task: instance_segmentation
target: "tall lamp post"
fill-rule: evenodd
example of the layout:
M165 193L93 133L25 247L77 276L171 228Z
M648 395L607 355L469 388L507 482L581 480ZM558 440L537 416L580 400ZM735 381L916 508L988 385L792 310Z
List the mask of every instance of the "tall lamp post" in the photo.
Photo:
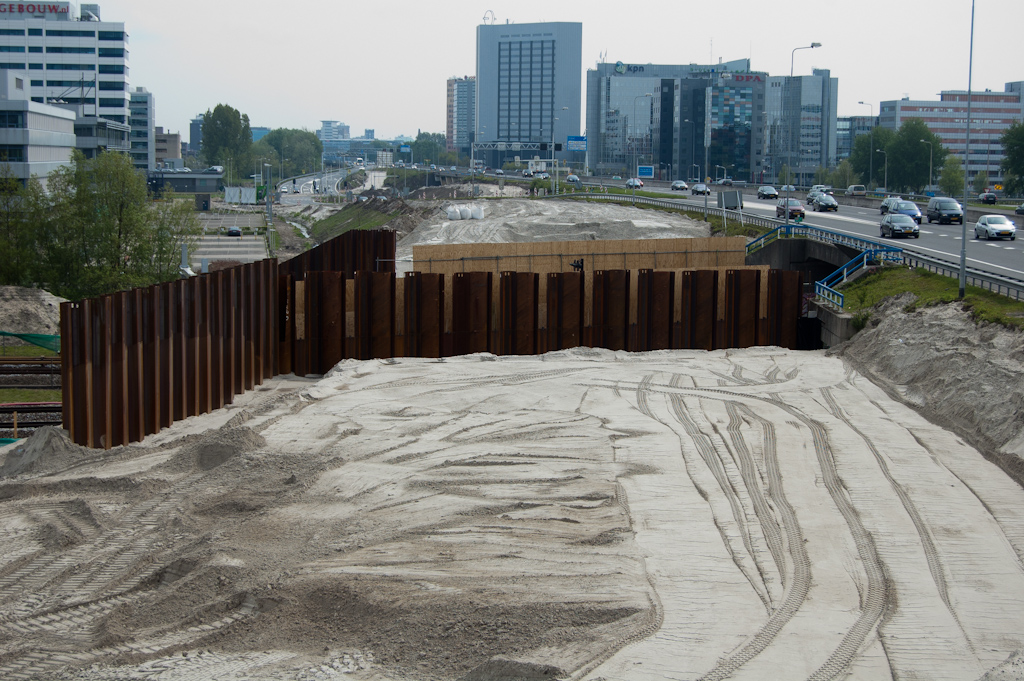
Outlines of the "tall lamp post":
M637 149L637 135L638 131L637 118L637 110L636 108L638 100L642 98L653 97L652 93L646 93L634 98L634 134L633 151L634 161L632 170L633 174L629 181L632 186L632 200L635 205L635 192L637 181L638 170Z
M272 164L268 163L263 163L263 167L266 169L267 175L267 181L266 186L267 190L266 195L266 207L269 226L273 224L272 201Z
M923 139L919 141L929 145L929 171L928 182L926 186L926 191L931 186L932 182L932 174L933 166L932 168L933 152L933 143Z
M859 104L869 106L871 128L870 129L870 148L874 150L873 139L874 121L873 108L873 104L860 101ZM869 154L869 175L867 179L868 180L866 184L870 187L873 175L873 158L874 154L873 152Z
M963 207L967 208L970 135L970 129L972 97L971 93L973 73L973 48L974 26L975 2L972 0L969 63L969 74L967 96L967 110L964 164L964 194ZM965 295L966 281L966 245L967 239L966 220L961 218L962 231L960 261L959 278L958 299L962 300Z
M821 47L821 43L813 42L808 46L803 46L794 48L791 53L791 73L790 78L792 79L794 76L795 52L803 49L812 49ZM791 194L791 188L793 185L793 180L791 176L787 182L787 193L785 214L787 227L790 220L790 214L789 201ZM789 174L792 175L792 149L793 143L790 135L787 152L789 160ZM797 126L800 124L798 119Z
M887 151L879 149L874 150L879 153L884 153L885 162L884 183L886 193L888 193L887 170Z

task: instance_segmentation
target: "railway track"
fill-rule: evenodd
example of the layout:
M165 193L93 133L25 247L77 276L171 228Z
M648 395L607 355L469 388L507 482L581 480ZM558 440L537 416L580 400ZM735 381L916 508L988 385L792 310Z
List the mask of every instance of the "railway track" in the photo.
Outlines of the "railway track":
M32 429L47 426L62 426L62 404L58 402L41 402L39 403L18 403L0 404L0 434L12 431L17 438L17 432L22 429Z

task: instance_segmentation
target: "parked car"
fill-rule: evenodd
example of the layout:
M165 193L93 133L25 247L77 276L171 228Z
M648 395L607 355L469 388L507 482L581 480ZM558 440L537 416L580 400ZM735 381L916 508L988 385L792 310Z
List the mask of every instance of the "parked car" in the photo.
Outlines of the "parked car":
M985 204L989 204L994 205L997 201L997 197L995 193L990 192L986 192L979 195L979 201Z
M884 199L880 205L880 214L884 215L888 213L896 210L899 203L903 201L902 197L895 196Z
M813 205L814 210L818 212L833 211L838 212L838 203L834 197L828 194L821 193L816 199Z
M230 237L242 237L242 229L237 226L229 226L226 230L226 235Z
M677 191L684 191L690 188L685 181L678 180L673 182L670 186L670 190Z
M1015 240L1016 224L1004 215L986 215L979 218L976 223L974 232L976 239L984 238L988 240L996 238L1008 238L1012 241Z
M691 189L691 195L708 195L711 193L709 188L706 184L702 183L692 185L694 186Z
M778 201L776 209L776 218L785 217L788 204L788 215L792 219L798 216L803 217L805 214L805 209L798 199L790 198L789 199L783 198Z
M772 186L760 186L757 191L757 197L760 199L778 199L779 195L777 190Z
M626 188L636 188L643 187L643 182L638 178L629 178L626 182Z
M846 196L866 196L866 187L863 185L850 185L844 192Z
M889 237L902 236L919 238L920 234L920 229L918 224L914 219L909 216L896 213L889 213L882 217L880 224L880 236L884 238Z
M890 212L911 216L910 217L920 224L922 219L922 214L917 204L911 201L902 200L902 201L897 202L895 209L890 209Z
M928 223L932 223L934 219L940 223L951 223L956 222L963 225L964 214L961 205L955 200L948 197L934 197L930 199L926 209L926 215Z

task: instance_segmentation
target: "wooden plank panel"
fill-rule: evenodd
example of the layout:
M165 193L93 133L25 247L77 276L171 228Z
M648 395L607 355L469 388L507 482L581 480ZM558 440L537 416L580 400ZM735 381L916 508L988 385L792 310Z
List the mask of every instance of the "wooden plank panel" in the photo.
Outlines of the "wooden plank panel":
M628 350L629 312L629 286L630 272L626 270L599 270L594 272L592 316L593 342L594 346L615 350Z
M341 272L327 272L322 274L321 280L320 303L317 312L320 329L319 346L320 362L317 373L325 374L344 358L344 329L345 311L344 278Z
M453 277L452 315L453 329L453 353L459 355L481 352L490 352L492 321L492 276L490 272L458 272Z
M726 274L727 282L726 332L728 347L743 348L755 346L757 338L757 327L760 298L760 270L728 270Z
M73 361L74 351L80 344L76 328L73 321L73 307L76 303L64 302L59 305L60 315L59 323L61 342L61 355L62 417L63 426L69 434L69 438L75 443L77 430L75 423L75 410L77 403L74 398L77 385Z
M405 314L404 323L406 343L405 356L438 358L442 356L442 343L444 319L444 279L442 274L411 272L405 275Z

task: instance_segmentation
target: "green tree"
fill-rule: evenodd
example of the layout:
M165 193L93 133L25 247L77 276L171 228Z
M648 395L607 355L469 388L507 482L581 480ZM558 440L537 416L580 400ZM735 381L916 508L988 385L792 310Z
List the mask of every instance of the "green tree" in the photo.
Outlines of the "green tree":
M853 170L853 166L849 159L844 159L833 171L830 175L829 182L835 189L843 189L853 184L859 184L859 177Z
M232 159L232 167L239 174L249 174L244 170L251 166L251 157L252 135L248 116L225 104L219 104L211 111L207 111L203 116L203 134L200 155L202 162L206 165L227 165L227 160Z
M957 196L963 191L964 183L964 173L960 159L954 156L950 155L945 160L939 181L939 188L945 194L951 196Z
M27 203L30 199L30 191L14 176L9 164L4 163L0 168L0 253L4 253L0 260L0 284L11 285L25 285L31 281L35 259L35 233L31 221ZM34 178L29 183L39 184Z
M1003 134L1000 140L1004 153L1004 159L1001 164L1004 177L1004 190L1009 194L1018 195L1024 193L1024 123L1014 122Z
M783 164L779 170L778 177L778 182L783 185L787 184L791 184L793 179L793 174L787 164Z
M895 137L895 132L886 128L876 127L873 132L873 140L871 134L863 134L856 137L850 157L854 172L867 179L866 183L869 188L881 186L884 181L885 154L872 150L872 141L875 150L885 150ZM869 171L873 164L873 176Z
M974 193L979 194L985 192L988 187L989 180L988 171L981 171L974 177L973 184Z
M186 246L190 257L197 248L201 232L201 227L192 203L186 200L175 199L173 191L167 191L162 200L153 204L150 210L150 222L152 233L152 254L147 278L152 282L170 281L178 278L182 245Z
M827 184L830 176L830 171L826 168L820 165L815 171L814 178L814 184Z
M921 119L912 118L903 122L890 143L884 148L888 153L889 162L888 173L890 189L919 192L929 184L930 152L928 142L932 144L931 157L931 164L933 168L941 167L944 162L947 151L941 144L940 138L932 133Z
M261 139L257 144L265 142L274 151L273 162L277 173L283 173L282 177L289 177L316 171L320 166L323 149L322 143L315 134L306 130L280 128L273 130Z

